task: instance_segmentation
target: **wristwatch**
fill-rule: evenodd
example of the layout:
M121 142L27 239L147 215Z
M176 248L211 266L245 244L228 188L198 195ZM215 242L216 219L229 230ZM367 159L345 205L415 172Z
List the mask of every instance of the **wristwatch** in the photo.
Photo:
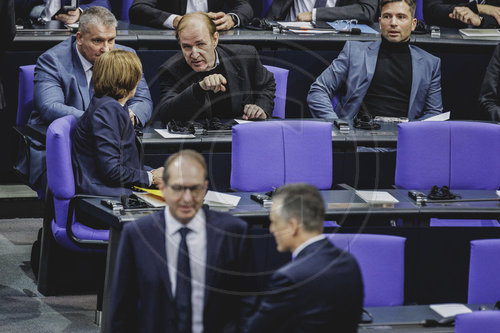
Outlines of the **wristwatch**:
M239 19L237 15L233 13L229 13L228 15L230 15L233 21L234 25L234 27L238 27L239 21Z

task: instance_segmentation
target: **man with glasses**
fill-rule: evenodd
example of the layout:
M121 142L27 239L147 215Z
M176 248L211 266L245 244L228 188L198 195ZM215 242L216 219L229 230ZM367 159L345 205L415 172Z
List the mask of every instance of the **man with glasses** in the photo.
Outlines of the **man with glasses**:
M119 247L112 287L110 316L112 332L237 332L240 318L246 317L252 303L244 304L246 300L239 297L237 293L251 288L245 278L249 261L247 241L247 224L241 220L228 214L212 211L202 205L208 186L206 165L202 156L193 150L182 150L168 158L164 165L163 183L159 186L167 205L164 210L126 224L123 229Z
M311 86L307 99L310 110L313 117L335 119L339 118L352 119L359 113L358 118L364 119L377 116L390 117L406 117L411 120L420 120L442 113L440 59L409 43L411 33L415 28L417 21L414 16L416 6L414 0L381 0L381 13L379 20L381 40L373 42L347 42L339 55ZM335 95L339 101L334 109L331 101Z

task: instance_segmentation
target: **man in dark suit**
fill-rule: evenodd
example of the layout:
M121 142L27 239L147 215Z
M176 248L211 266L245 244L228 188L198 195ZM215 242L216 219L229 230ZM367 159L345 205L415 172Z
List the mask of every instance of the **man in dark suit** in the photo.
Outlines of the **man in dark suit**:
M345 20L355 19L362 23L371 24L375 21L378 4L378 0L288 0L274 0L268 13L267 16L273 19L281 21L285 20L290 21L305 21L307 22Z
M182 15L199 11L208 13L207 14L217 27L218 32L246 25L253 15L253 9L247 0L201 0L197 1L189 0L176 1L166 0L134 0L129 12L130 21L131 23L160 28L176 29ZM226 12L222 11L227 8Z
M160 187L167 205L165 210L126 224L123 229L119 247L111 293L110 318L112 332L201 332L238 332L239 320L247 315L252 304L245 304L243 299L238 296L238 292L248 291L249 285L243 280L248 266L247 223L226 213L215 212L201 206L208 186L206 163L199 153L188 150L182 150L168 158L164 166L163 182Z
M271 116L274 105L275 82L273 75L261 63L257 52L253 46L233 45L218 46L218 34L213 23L205 13L192 13L184 16L177 28L177 36L182 52L175 55L165 62L160 68L160 100L158 107L162 120L169 120L173 119L186 120L210 118L214 117L223 118L265 119Z
M471 26L479 28L498 28L500 25L500 0L473 1L455 0L423 0L423 7L424 20L429 25L447 26L449 27L464 28Z
M268 292L262 299L259 309L249 320L247 332L316 332L340 332L345 333L356 332L362 311L363 297L363 285L360 271L356 261L351 255L335 247L322 233L324 217L324 203L320 194L316 188L307 184L291 184L281 188L274 194L270 217L271 222L270 230L276 240L278 252L292 251L292 261L278 270L272 275Z

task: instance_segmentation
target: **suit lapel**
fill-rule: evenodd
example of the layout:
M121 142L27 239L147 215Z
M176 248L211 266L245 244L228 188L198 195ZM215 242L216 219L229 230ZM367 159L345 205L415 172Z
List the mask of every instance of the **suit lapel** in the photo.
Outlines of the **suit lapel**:
M82 101L84 106L84 112L88 108L90 101L89 92L89 88L87 83L86 76L77 51L76 46L76 41L72 43L71 51L72 49L72 59L74 71L75 76L77 81L79 92L82 97Z
M231 61L230 57L227 54L221 47L217 47L217 51L219 56L220 63L223 65L226 72L228 84L229 93L231 94L231 110L233 110L233 114L240 114L243 110L242 99L243 95L238 92L246 91L241 88L244 78L239 75L240 71L240 68L236 66L235 62Z
M410 45L410 50L412 65L412 81L408 113L408 117L411 113L411 109L413 105L418 91L418 87L420 86L420 81L422 80L420 68L422 68L422 63L423 59L419 53ZM422 110L418 110L419 113Z
M374 72L375 70L378 57L378 53L380 48L381 42L381 40L378 40L378 41L369 46L366 55L365 63L367 75L367 79L368 83L369 84L373 78Z
M151 249L159 249L159 253L154 256L156 265L165 288L166 289L169 300L173 300L172 289L169 276L168 265L168 261L166 255L166 249L165 226L165 215L163 210L152 215L153 222L152 227L152 231L150 234L150 239Z
M206 307L209 298L211 294L211 288L207 288L207 286L211 287L215 287L216 273L216 268L218 265L217 259L219 255L223 240L222 233L217 232L217 221L213 220L209 209L204 207L204 211L206 218L207 251L206 265L205 274L205 297L204 302Z

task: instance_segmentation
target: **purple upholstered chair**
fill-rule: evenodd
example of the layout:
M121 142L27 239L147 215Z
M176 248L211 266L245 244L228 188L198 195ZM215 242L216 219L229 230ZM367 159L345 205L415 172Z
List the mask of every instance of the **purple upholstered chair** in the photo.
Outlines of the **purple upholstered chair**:
M129 10L133 2L133 0L122 0L121 14L120 19L122 21L129 22Z
M418 189L428 192L434 185L441 186L449 186L451 190L456 189L483 189L496 190L500 184L500 153L500 126L489 123L458 121L448 121L444 122L411 122L398 125L398 136L395 181L395 185L400 188L411 189ZM431 219L431 226L499 226L498 221L494 220L449 220Z
M320 189L330 189L332 185L333 168L332 163L332 124L328 122L306 121L267 121L236 125L232 130L232 149L231 188L243 191L268 191L288 183L301 182L306 182Z
M416 4L415 17L417 20L424 21L423 12L423 0L416 0Z
M366 234L341 234L337 233L326 235L335 246L344 250L352 254L358 262L362 274L364 286L364 306L396 306L404 304L404 260L405 244L406 238L397 236Z
M290 70L273 66L265 65L264 66L266 69L273 73L276 84L276 87L274 103L274 107L272 115L273 117L278 118L285 119L285 111L287 92L287 82L289 71Z
M484 239L482 240L475 240L471 241L471 249L469 275L468 300L468 304L477 304L494 303L500 300L500 239ZM500 324L498 327L500 332Z
M16 123L16 127L22 127L26 125L28 121L30 115L33 109L33 97L34 75L34 71L35 65L28 65L24 66L19 66L19 80L18 101L18 105Z
M471 313L458 314L455 318L455 333L500 333L500 311L475 311Z
M76 125L76 118L73 116L65 116L52 122L47 131L46 142L47 179L49 191L53 198L54 210L54 218L51 223L52 232L56 241L61 245L71 250L81 252L94 252L96 249L88 246L106 245L109 238L109 230L94 229L86 226L80 223L75 220L74 212L69 213L70 202L75 196L75 186L71 155L71 150L72 142L71 135ZM96 251L102 251L101 248Z

